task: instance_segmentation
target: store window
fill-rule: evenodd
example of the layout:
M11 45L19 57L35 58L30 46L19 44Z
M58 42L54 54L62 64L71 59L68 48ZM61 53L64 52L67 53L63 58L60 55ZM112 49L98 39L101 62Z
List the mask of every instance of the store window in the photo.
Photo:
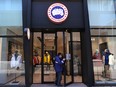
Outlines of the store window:
M25 70L24 66L25 66L24 60L23 45L23 37L22 20L22 0L0 0L0 85L20 85L18 84L23 85L25 84Z
M116 29L112 28L108 29L107 28L105 29L99 28L97 29L92 29L91 31L91 35L98 36L102 35L103 36L110 35L108 36L116 35Z
M93 63L94 71L95 83L102 84L115 84L116 82L116 75L113 73L116 73L116 51L115 53L116 44L115 46L116 42L115 30L113 29L106 30L102 29L98 30L100 29L92 29L91 32L92 37L91 35L92 49L92 55ZM99 33L97 36L96 33L97 33L99 32Z
M22 35L23 34L22 31L22 0L0 0L0 35Z
M115 31L116 25L116 15L115 10L116 12L115 4L115 0L88 0L88 6L89 18L91 30L91 35L92 51L92 55L93 65L94 71L95 83L102 84L116 84L116 75L113 73L116 73L116 54L115 49L116 45L116 29Z
M81 59L82 61L81 56L81 47L80 34L79 32L74 32L72 33L73 37L72 40L73 38L72 46L73 44L73 50L71 50L69 49L70 52L73 51L73 67L74 71L73 69L74 75L74 82L82 82L82 73L81 68L82 64ZM71 46L71 43L68 45Z
M93 28L99 28L97 29L102 28L107 28L105 29L109 28L112 28L112 26L116 26L116 20L115 15L116 17L115 11L116 7L115 9L115 0L87 0L88 2L88 9L89 15L90 27Z
M6 37L8 38L2 37L0 37L0 84L11 85L15 84L13 83L15 82L19 81L18 82L17 84L24 85L25 83L25 70L24 65L25 67L24 60L23 45L23 38L12 38L8 37L10 38Z

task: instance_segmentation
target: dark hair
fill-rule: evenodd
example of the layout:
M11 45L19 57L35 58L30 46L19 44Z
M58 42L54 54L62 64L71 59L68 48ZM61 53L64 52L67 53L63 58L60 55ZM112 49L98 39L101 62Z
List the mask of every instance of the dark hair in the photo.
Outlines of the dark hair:
M62 53L58 53L58 57L60 55L62 55Z

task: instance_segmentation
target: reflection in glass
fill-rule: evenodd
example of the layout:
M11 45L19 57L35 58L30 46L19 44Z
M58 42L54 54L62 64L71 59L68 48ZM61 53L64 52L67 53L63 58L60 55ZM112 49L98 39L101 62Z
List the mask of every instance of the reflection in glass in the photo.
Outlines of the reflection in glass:
M22 35L23 34L22 29L22 0L0 0L0 35Z
M116 41L115 43L116 37L91 37L94 38L94 41L92 41L92 46L93 56L95 55L95 52L97 56L100 56L95 58L94 56L93 58L94 72L95 79L96 83L115 83L116 81L116 75L114 74L116 71L116 60L115 58L116 54L115 50L116 46L115 48Z
M33 45L33 83L41 83L41 74L42 76L41 72L41 68L42 64L41 66L42 62L41 59L42 61L41 57L42 59L41 54L41 47L42 49L41 44L41 40L42 42L41 37L41 33L39 32L36 33L34 33L34 37L33 40L34 38Z
M18 84L23 85L25 84L25 70L24 65L25 67L24 61L23 46L23 39L21 38L0 38L0 84L12 85L15 80L15 82L18 81Z
M55 54L55 34L49 34L51 33L47 34L44 34L44 62L43 60L44 64L44 81L47 82L54 82L55 80L55 72L53 63L53 59L56 55Z
M72 41L73 49L73 61L74 75L74 82L82 82L82 78L81 65L81 48L80 37L80 33L78 32L73 32L73 43Z

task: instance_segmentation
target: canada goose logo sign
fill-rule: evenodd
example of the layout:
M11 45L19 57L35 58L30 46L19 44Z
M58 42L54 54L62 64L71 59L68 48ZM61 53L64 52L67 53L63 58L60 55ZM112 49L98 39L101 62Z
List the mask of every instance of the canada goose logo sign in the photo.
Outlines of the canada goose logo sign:
M49 19L53 22L57 24L59 24L63 22L67 19L68 15L68 10L65 5L64 5L60 3L55 3L51 5L50 6L48 9L47 14Z

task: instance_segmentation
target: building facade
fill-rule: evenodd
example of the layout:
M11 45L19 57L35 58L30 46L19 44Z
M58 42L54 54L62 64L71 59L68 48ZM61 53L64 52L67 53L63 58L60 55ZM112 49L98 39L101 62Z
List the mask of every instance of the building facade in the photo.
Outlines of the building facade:
M81 82L89 86L96 85L112 85L116 86L116 74L115 76L116 68L116 60L115 58L116 54L115 50L116 38L116 0L76 0L69 1L71 0L61 1L57 0L55 1L39 0L41 1L33 0L1 0L0 3L0 85L12 85L14 81L18 81L17 85L25 85L28 87L32 84L37 83L50 83L54 81L55 77L55 72L53 66L52 60L57 53L62 52L65 58L67 58L65 68L68 73L64 72L62 84L66 85L70 84L74 82ZM68 11L68 18L63 23L59 24L54 24L48 19L47 14L47 10L50 5L57 2L63 3L67 7ZM108 66L105 65L103 60L105 53L106 48L113 54L113 63L111 64L108 63ZM12 67L11 60L12 62L12 57L16 50L18 50L18 53L21 57L20 62L18 65L19 70L16 67ZM46 70L47 64L45 64L44 55L45 51L49 51L51 58L50 70L47 72ZM34 58L37 57L39 61L35 68L34 64ZM27 38L27 34L29 34L31 38ZM26 32L30 29L30 34ZM66 56L66 54L71 56L71 58ZM46 14L40 14L44 12ZM16 60L14 64L16 66ZM52 78L51 80L48 78Z

